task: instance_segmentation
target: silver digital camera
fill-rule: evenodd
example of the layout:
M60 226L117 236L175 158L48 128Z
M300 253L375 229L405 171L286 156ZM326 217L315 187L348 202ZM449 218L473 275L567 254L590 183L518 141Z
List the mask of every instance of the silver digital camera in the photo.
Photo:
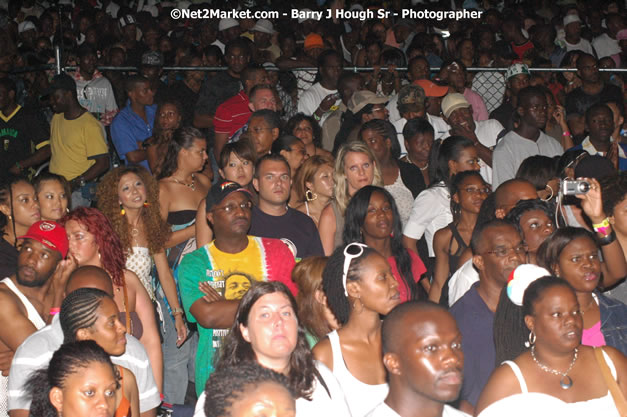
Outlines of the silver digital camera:
M589 191L591 187L589 182L584 180L563 180L561 184L561 189L562 195L578 195L585 194Z

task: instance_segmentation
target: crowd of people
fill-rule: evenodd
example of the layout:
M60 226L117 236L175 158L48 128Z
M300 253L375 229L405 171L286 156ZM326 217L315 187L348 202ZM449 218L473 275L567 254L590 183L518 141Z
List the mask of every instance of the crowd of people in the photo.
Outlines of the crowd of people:
M0 417L258 416L427 417L527 415L627 416L627 123L625 112L627 53L627 8L617 0L457 1L334 1L290 5L260 0L229 0L219 5L195 2L83 0L65 1L8 0L0 2L0 323ZM481 19L437 20L320 17L314 11L412 10L482 10ZM174 9L300 11L298 18L254 19L245 16L175 20Z

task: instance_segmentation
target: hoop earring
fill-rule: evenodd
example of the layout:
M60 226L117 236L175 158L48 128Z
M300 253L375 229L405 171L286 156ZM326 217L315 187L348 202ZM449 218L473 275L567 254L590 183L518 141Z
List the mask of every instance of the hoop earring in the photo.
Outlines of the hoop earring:
M311 202L317 199L318 196L314 192L309 189L308 188L305 192L305 197L308 202Z
M536 340L536 336L534 332L532 330L529 334L527 343L526 341L524 345L528 348L532 347L535 344Z
M120 215L122 216L126 215L124 214L126 213L124 208L122 204L120 204Z

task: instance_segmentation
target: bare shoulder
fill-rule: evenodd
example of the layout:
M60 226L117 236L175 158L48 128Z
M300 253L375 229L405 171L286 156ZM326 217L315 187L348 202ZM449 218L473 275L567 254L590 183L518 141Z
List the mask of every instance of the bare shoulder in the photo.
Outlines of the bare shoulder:
M434 235L434 245L438 244L442 244L444 243L452 237L452 233L449 227L447 225L446 227L439 229Z
M14 292L9 289L5 284L0 282L0 312L7 313L9 312L14 313L16 309L22 313L22 304ZM10 314L5 314L4 313L5 317L10 317Z
M502 399L515 394L521 393L520 385L512 368L506 364L502 364L494 370L482 392L477 403L476 410L476 415L480 414L481 411L490 405Z
M320 220L322 221L323 219L327 221L331 221L331 222L335 223L335 215L331 204L327 204L322 211L321 214Z
M316 344L312 350L315 359L323 363L331 370L333 370L333 355L330 341L327 336Z

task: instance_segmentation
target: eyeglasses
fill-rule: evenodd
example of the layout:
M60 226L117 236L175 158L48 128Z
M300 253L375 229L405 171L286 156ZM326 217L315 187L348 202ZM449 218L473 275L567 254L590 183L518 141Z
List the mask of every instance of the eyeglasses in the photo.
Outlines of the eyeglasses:
M528 246L525 244L521 244L516 247L504 248L500 248L490 251L486 251L485 254L492 254L500 258L502 258L510 255L513 251L517 254L522 254L526 255L528 252Z
M345 257L343 268L343 273L342 280L344 291L345 296L348 297L347 289L346 288L347 274L352 260L362 255L365 248L369 247L367 245L360 243L354 242L347 245L343 252Z
M491 188L486 186L486 187L477 188L471 187L464 188L464 191L469 194L475 195L476 194L488 194L491 192Z
M231 213L235 211L239 208L243 210L249 211L251 210L253 205L251 201L247 201L239 204L229 204L223 207L216 207L216 209L223 210L227 213Z

